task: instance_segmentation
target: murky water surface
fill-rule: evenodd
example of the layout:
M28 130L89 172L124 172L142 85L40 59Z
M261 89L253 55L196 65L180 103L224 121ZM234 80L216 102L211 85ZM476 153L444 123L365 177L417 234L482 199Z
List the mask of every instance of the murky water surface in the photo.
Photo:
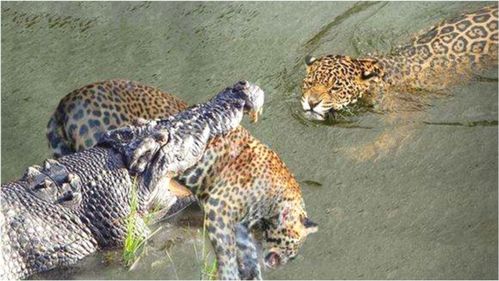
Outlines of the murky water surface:
M309 239L296 259L278 270L265 272L264 277L270 279L419 279L497 279L497 210L498 180L497 69L492 69L470 84L450 89L447 97L434 99L424 112L397 114L360 113L340 123L326 124L308 121L300 114L299 87L305 71L303 59L309 53L317 55L328 53L358 55L373 51L386 52L409 38L411 34L465 10L470 11L488 4L477 2L367 2L187 3L174 2L154 3L129 2L99 3L4 3L2 7L2 182L18 178L27 165L39 163L50 155L44 133L48 118L60 99L70 91L92 82L112 78L126 78L153 85L176 94L191 103L204 101L239 78L256 82L268 93L263 122L255 125L245 124L250 131L279 154L301 183L309 214L320 226L320 231ZM39 278L93 279L200 279L202 264L202 214L194 209L173 221L161 224L162 229L147 246L143 256L132 272L122 267L116 253L100 253L87 258L76 266L35 276Z

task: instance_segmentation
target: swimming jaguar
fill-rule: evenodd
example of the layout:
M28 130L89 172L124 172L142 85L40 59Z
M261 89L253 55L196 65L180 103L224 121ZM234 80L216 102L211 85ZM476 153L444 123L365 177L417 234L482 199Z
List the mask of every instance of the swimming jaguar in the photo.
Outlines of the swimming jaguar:
M386 55L375 55L358 58L342 55L328 55L317 58L307 56L305 60L306 64L306 76L303 80L301 104L308 118L323 120L331 113L347 108L360 100L375 103L383 98L383 92L400 89L408 90L415 89L428 89L439 90L456 81L465 79L471 70L485 68L491 65L497 65L498 39L498 6L490 6L440 23L416 36L407 44Z

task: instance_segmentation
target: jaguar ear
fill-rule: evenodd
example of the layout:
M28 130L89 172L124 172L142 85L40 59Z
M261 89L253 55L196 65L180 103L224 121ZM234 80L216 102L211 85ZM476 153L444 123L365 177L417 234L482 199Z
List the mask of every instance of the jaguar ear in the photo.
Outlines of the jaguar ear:
M374 59L359 59L358 61L360 65L361 71L361 77L359 77L363 80L368 80L374 77L376 77L380 76L380 73L378 65L377 66L378 61Z
M305 58L305 62L307 66L309 66L313 64L317 59L315 57L308 55Z
M309 234L314 233L318 231L318 224L314 222L307 217L306 217L303 222L303 224L308 232Z

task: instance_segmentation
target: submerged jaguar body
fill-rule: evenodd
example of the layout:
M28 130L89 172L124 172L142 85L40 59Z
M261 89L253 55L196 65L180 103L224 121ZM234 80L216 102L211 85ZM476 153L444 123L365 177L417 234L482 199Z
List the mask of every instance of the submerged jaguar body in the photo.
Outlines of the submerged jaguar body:
M463 80L471 70L485 68L491 65L497 64L498 40L498 6L492 6L445 21L414 37L410 43L396 49L391 55L376 55L357 58L341 55L329 55L318 58L306 57L307 73L303 81L301 104L303 109L309 117L317 119L324 119L329 113L343 109L364 98L369 102L380 98L380 94L384 91L401 89L405 90L416 89L440 89L458 80Z

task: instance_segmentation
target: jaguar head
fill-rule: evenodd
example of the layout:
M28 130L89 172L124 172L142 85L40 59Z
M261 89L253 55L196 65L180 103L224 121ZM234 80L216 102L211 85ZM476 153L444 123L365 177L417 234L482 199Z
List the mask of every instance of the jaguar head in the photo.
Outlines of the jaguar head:
M308 218L307 214L302 207L292 206L284 207L279 215L275 217L264 231L266 247L266 251L264 255L264 262L266 267L275 268L285 264L292 259L298 254L298 251L305 241L308 235L318 231L318 225Z
M381 72L380 67L376 59L354 59L348 56L335 56L329 55L317 59L313 57L307 57L305 60L307 66L306 69L307 74L303 82L301 102L303 108L308 118L322 120L326 119L328 114L344 109L350 105L355 104L369 89L372 84L380 82Z

